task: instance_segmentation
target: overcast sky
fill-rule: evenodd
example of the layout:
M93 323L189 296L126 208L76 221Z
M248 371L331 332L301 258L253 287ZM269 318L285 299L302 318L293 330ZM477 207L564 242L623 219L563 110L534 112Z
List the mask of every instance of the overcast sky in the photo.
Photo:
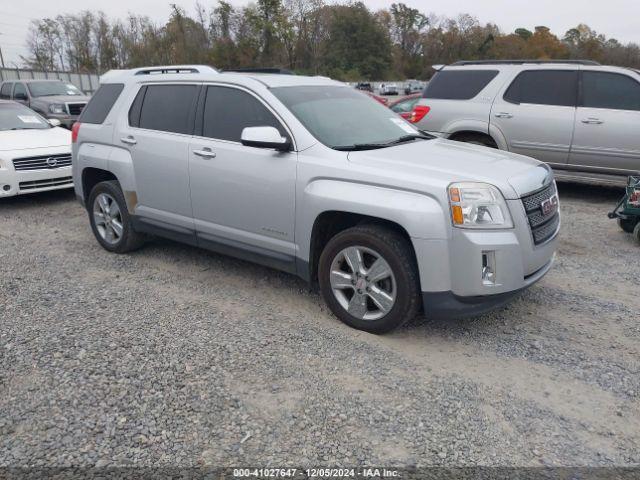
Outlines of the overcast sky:
M405 3L429 13L450 16L466 13L474 15L483 23L494 22L504 31L509 32L520 26L532 29L537 25L546 25L555 33L561 35L570 28L584 22L600 33L616 38L622 42L640 42L640 0L609 0L605 1L581 0L447 0L443 2L429 2L422 0L405 0ZM128 12L147 15L158 22L165 22L169 13L169 3L176 3L190 12L194 11L195 0L57 0L0 0L0 44L7 66L19 61L19 55L27 54L24 47L26 32L30 19L56 15L62 13L75 13L82 10L103 11L111 17L125 17ZM366 4L372 9L384 8L392 4L394 0L366 0ZM230 0L233 5L243 5L250 2L239 0ZM202 4L208 7L214 4L215 0L201 0Z

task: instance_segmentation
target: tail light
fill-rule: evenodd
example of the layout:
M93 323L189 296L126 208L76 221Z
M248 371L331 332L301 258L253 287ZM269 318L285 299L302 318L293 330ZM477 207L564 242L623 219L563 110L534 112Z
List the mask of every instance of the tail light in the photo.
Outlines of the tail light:
M412 123L417 123L423 119L429 112L431 107L422 105L416 105L411 113L411 118L410 116L409 121Z
M72 143L76 143L77 141L79 130L81 125L79 122L75 122L72 127L72 132L71 130L72 136Z

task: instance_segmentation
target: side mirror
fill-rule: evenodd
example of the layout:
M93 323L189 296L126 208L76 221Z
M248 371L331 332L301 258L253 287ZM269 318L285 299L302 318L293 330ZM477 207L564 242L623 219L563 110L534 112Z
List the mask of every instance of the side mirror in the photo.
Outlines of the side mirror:
M48 119L48 123L52 126L54 127L58 127L61 126L61 122L59 119L55 119L56 118L52 119Z
M257 127L248 127L244 128L241 134L241 141L242 145L258 148L275 149L281 151L289 151L291 148L291 144L290 140L282 136L276 128L269 126L261 126Z

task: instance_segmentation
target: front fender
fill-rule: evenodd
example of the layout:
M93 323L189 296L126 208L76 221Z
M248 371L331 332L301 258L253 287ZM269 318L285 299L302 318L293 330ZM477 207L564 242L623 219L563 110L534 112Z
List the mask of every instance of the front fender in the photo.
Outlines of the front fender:
M424 193L405 191L370 184L358 183L335 179L319 179L311 182L305 187L301 200L301 207L296 225L296 237L299 248L299 258L308 261L311 242L311 234L315 220L324 212L331 211L345 212L368 216L394 222L406 230L410 237L424 239L448 239L448 216L437 199Z

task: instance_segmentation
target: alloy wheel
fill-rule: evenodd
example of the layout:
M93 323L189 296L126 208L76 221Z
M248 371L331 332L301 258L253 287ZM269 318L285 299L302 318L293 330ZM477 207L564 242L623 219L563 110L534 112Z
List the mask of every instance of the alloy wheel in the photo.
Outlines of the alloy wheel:
M387 261L377 252L369 248L361 246L351 246L342 250L336 255L331 264L330 275L330 283L333 294L341 306L351 315L361 320L376 320L381 318L391 311L396 301L396 281L392 270Z
M122 214L116 200L110 195L106 193L101 193L94 199L93 210L93 216L96 229L102 239L110 245L114 245L118 243L122 237L124 232Z

